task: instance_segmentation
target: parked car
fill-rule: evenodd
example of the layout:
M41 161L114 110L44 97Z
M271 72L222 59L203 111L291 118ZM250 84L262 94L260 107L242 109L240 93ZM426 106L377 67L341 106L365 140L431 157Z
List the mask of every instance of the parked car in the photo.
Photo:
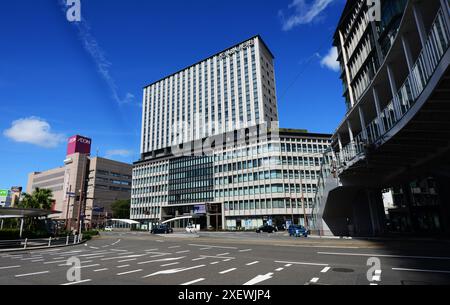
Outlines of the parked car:
M309 230L308 230L304 227L300 225L291 225L288 230L290 236L301 237L301 236L306 237L308 237L309 233Z
M197 231L198 231L196 226L191 224L189 224L186 228L186 232L189 233L197 233Z
M166 234L173 233L173 229L167 225L165 224L161 224L163 225L159 225L153 228L152 227L151 233L154 234Z
M261 233L263 232L268 233L272 233L277 231L276 227L269 225L263 225L265 226L259 227L256 231L256 233Z
M106 226L105 229L106 232L112 232L113 231L113 227L111 226Z

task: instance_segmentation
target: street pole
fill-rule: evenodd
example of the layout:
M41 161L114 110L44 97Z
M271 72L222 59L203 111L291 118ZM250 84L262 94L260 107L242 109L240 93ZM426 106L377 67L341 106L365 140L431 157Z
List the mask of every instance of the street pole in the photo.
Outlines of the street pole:
M70 201L72 189L72 185L70 185L69 188L69 193L71 193L67 195L68 197L68 201L66 213L66 223L65 228L67 232L69 225L69 220L68 216L69 217Z
M85 156L85 158L83 162L82 173L82 179L81 184L80 195L78 211L77 228L78 234L82 233L81 232L81 217L82 205L84 193L85 176L86 172L86 164L87 156Z

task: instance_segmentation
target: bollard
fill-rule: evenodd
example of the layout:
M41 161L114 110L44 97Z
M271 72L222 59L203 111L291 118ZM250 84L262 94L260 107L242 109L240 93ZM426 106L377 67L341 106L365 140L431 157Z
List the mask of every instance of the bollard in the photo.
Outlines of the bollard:
M49 237L48 246L48 247L52 247L51 246L52 237Z
M66 239L66 246L69 245L69 240L70 236L67 236Z
M77 238L76 234L75 236L74 234L74 243L72 244L76 244Z
M78 240L79 244L83 239L83 235L81 232L79 236L79 242Z
M28 240L26 237L24 245L24 249L28 248L27 247L27 240Z

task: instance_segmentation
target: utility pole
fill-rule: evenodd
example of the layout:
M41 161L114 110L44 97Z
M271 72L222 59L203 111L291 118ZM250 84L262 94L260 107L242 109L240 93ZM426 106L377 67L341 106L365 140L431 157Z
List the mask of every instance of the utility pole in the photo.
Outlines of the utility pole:
M66 194L67 198L68 196L68 201L66 213L66 223L65 227L66 231L67 231L70 224L69 223L69 217L68 219L69 215L70 203L72 188L72 185L70 185L69 188L69 194Z
M77 228L78 234L82 233L81 232L81 214L84 194L85 178L86 172L87 154L83 162L82 173L82 179L81 184L80 195L78 211Z

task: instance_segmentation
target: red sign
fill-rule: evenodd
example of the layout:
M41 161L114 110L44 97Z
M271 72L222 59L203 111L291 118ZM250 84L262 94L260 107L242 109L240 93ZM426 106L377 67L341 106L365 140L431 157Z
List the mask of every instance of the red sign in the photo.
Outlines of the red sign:
M91 146L92 140L88 138L82 136L76 135L77 136L70 137L68 141L67 154L68 155L70 155L76 153L86 154L90 154L91 150Z

